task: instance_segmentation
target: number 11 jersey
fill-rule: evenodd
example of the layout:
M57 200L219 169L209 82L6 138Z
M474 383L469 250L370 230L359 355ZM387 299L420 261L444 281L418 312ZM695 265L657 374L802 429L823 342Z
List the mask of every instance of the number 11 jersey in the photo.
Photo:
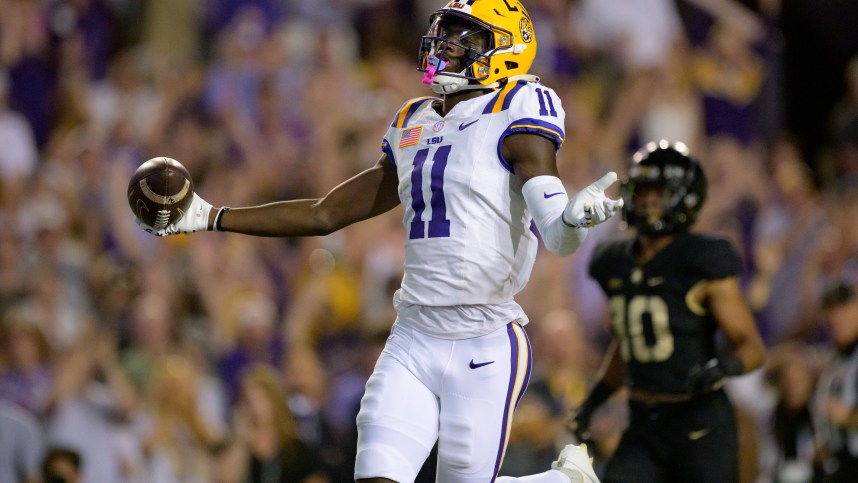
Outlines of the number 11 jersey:
M397 302L425 306L493 305L514 303L513 296L523 288L529 278L537 250L537 240L531 229L531 218L511 166L503 159L501 145L507 136L520 133L538 134L553 140L558 150L564 139L564 114L558 94L537 82L518 80L485 95L460 102L443 118L433 107L440 99L430 97L416 98L406 102L395 117L382 143L382 149L397 167L399 196L404 207L404 224L407 238L404 275Z

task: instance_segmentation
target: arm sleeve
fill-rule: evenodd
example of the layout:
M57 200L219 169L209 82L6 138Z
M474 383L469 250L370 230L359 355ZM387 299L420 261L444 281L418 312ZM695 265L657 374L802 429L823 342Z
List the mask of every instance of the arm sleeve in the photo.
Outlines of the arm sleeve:
M547 249L553 253L563 256L571 254L579 247L586 237L588 229L570 227L563 223L562 214L569 200L566 190L559 178L552 176L537 176L527 181L522 188L522 194Z

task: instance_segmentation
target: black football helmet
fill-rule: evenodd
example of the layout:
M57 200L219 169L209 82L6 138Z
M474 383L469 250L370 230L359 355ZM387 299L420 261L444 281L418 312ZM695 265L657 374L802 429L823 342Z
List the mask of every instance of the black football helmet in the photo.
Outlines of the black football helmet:
M654 234L665 234L688 231L696 219L706 199L707 189L706 177L698 161L689 155L687 147L682 143L672 144L664 140L650 143L633 155L627 175L623 181L620 189L624 202L623 215L626 222L637 229L639 233ZM663 204L660 216L635 204L636 194L642 187L654 187L662 190Z

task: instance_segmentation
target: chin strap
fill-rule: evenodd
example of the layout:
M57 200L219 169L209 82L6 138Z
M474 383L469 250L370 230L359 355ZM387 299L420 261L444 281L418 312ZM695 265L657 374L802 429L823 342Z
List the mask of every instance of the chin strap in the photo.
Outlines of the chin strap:
M476 84L468 84L467 79L456 77L444 76L443 74L436 76L433 72L433 79L431 83L431 89L437 94L450 94L461 91L470 90L488 90L500 88L507 83L521 80L525 80L529 82L540 82L540 77L529 74L523 74L509 77L503 81L499 81L488 85ZM444 80L446 83L439 83L438 80ZM424 74L424 84L426 78L426 74Z

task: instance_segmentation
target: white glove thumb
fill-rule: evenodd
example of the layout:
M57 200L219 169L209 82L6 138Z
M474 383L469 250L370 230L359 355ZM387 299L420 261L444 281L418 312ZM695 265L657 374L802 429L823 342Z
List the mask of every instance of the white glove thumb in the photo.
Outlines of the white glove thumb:
M604 222L623 207L623 199L613 200L606 197L604 191L618 180L617 174L611 171L598 180L572 196L562 214L562 222L570 227L578 228L595 226Z
M210 213L212 209L212 205L194 193L192 201L184 215L172 224L161 230L156 231L138 221L138 225L146 231L154 234L158 236L165 236L179 234L187 234L196 232L209 230L208 223Z

